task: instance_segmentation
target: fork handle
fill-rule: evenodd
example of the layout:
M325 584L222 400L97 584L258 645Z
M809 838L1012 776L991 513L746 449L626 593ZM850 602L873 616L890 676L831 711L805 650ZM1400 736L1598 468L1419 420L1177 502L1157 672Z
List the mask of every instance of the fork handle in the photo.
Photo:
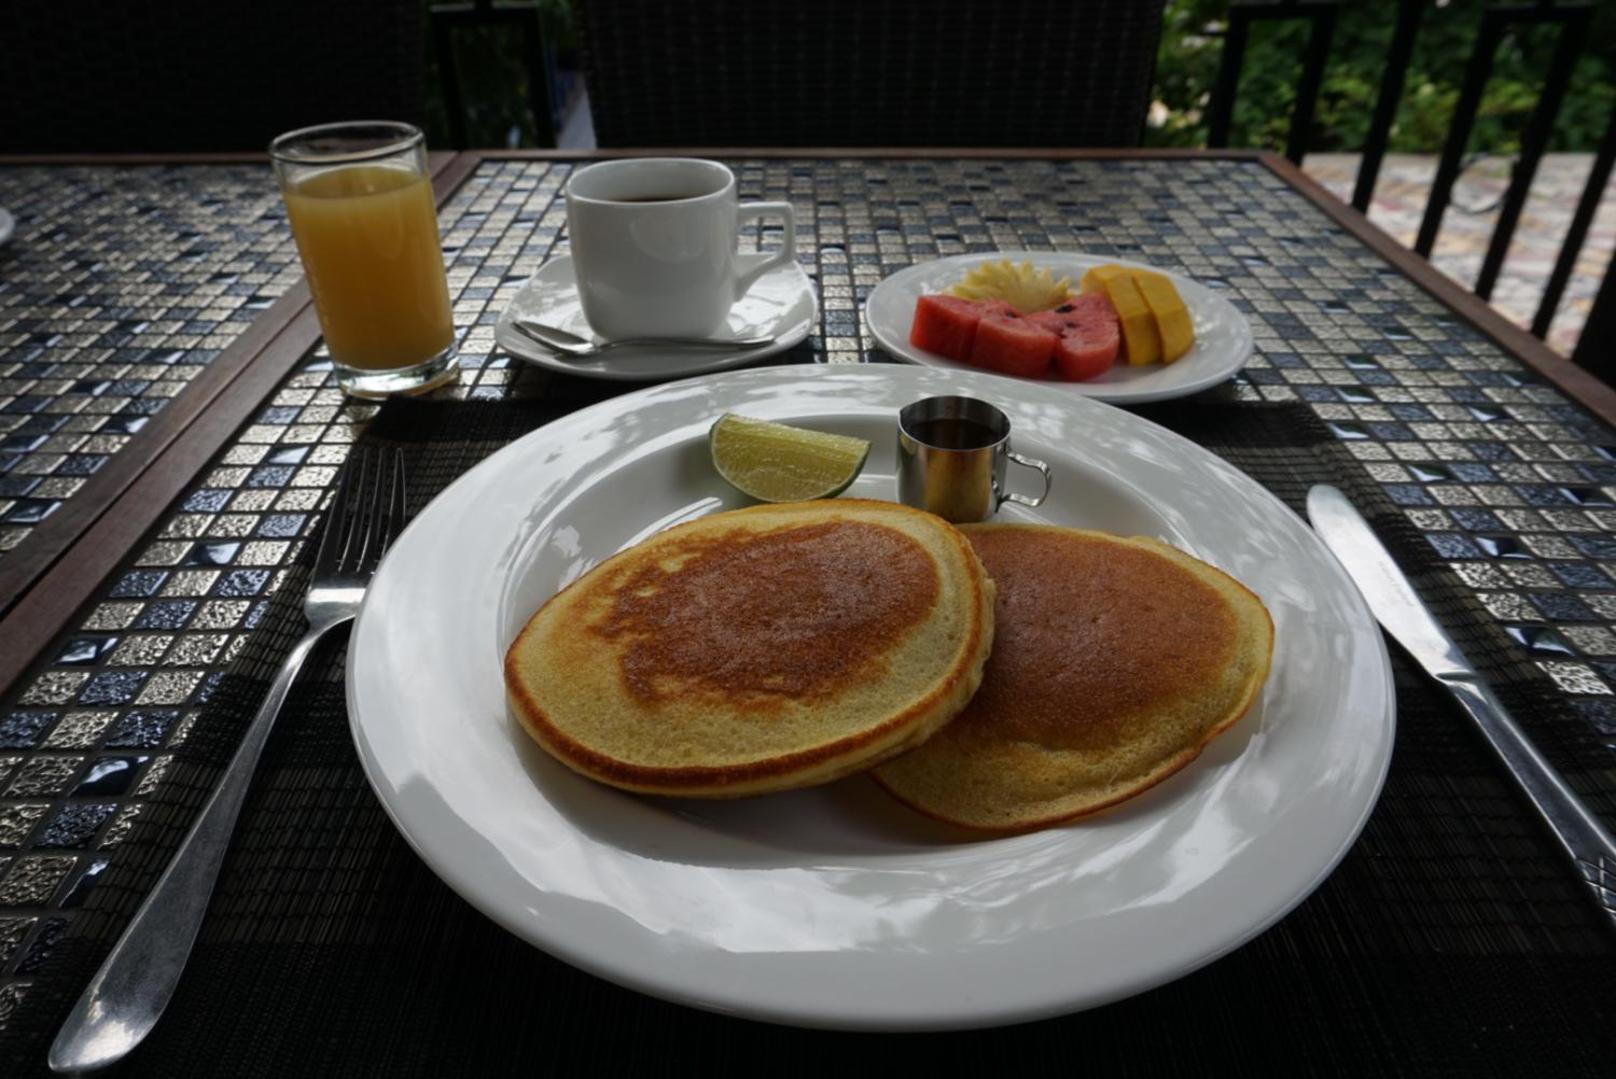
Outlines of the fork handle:
M219 784L165 870L70 1013L50 1049L48 1063L52 1071L69 1073L99 1068L116 1062L138 1045L158 1021L177 986L197 936L256 765L278 713L308 654L328 630L351 619L345 618L309 629L286 657Z

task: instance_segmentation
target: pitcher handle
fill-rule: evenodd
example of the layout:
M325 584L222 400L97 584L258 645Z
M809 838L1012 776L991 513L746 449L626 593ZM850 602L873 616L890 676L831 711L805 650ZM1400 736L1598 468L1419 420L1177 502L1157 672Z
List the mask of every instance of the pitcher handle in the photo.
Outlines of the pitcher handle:
M1024 456L1016 452L1007 450L1006 455L1011 462L1034 469L1040 473L1043 479L1043 490L1035 499L1008 491L1000 495L1000 505L1007 501L1030 507L1038 507L1047 497L1051 488L1052 478L1049 466L1044 462Z

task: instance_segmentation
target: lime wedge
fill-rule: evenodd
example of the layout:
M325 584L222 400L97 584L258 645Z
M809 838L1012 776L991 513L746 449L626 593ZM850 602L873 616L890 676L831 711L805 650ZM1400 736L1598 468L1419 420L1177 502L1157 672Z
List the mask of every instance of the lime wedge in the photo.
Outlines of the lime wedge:
M752 419L726 412L709 430L709 448L715 468L726 481L749 496L767 502L782 502L831 497L846 489L863 467L871 444L865 440Z

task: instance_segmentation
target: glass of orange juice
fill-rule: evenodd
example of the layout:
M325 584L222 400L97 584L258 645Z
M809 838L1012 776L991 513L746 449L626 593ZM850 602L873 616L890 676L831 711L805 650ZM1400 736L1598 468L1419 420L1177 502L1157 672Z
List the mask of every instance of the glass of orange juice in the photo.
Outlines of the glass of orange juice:
M320 324L342 388L361 398L420 392L454 380L458 373L452 316L423 134L410 124L390 122L351 122L316 126L285 133L271 142L270 153Z

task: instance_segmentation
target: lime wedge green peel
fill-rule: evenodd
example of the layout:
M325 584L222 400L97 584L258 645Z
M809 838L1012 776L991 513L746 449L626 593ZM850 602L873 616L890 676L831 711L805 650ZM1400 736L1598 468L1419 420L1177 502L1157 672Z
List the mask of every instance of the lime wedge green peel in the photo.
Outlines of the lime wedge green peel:
M709 444L713 465L724 479L743 493L765 502L783 502L832 497L846 489L862 470L871 444L866 440L747 418L727 412L710 429Z

